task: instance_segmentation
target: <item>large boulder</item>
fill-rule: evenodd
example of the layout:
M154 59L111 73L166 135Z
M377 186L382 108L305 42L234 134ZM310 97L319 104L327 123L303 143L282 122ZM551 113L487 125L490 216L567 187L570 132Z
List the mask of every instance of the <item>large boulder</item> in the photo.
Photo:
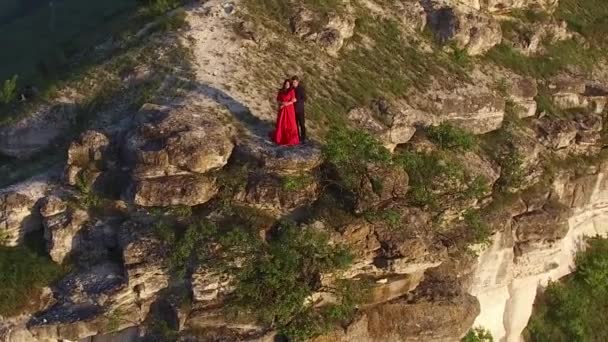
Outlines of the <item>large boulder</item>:
M248 164L253 168L259 169L268 172L283 175L295 175L308 172L320 166L323 161L323 157L322 152L319 146L313 143L302 145L297 148L286 148L278 146L267 139L249 138L245 138L236 145L234 152L235 157L234 159L237 163Z
M15 185L0 191L0 245L15 246L22 242L25 235L30 232L42 229L42 224L41 217L38 211L41 199L43 199L52 186L49 180L45 177L32 179Z
M428 21L428 26L433 32L437 40L442 43L454 42L458 48L463 49L470 55L479 55L484 53L501 42L502 37L502 33L500 25L492 16L465 6L456 6L454 7L437 5L427 7Z
M126 195L139 205L146 206L187 205L192 206L207 202L216 192L215 179L205 174L222 167L226 164L234 147L230 133L222 123L211 115L205 115L211 108L186 107L176 108L162 107L148 104L143 106L136 119L135 127L127 136L123 156L132 171L132 183Z
M314 42L331 54L336 55L343 46L345 41L353 36L355 27L355 18L348 12L348 7L338 11L318 13L306 8L302 7L297 10L295 15L290 19L292 32L302 39Z

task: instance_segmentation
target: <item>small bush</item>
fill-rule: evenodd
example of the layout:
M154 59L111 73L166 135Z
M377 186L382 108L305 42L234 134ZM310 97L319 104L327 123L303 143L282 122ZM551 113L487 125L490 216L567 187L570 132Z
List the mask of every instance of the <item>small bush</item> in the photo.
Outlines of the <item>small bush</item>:
M48 259L40 256L23 247L0 247L0 315L8 317L21 313L25 309L34 301L42 288L49 285L60 277L63 273L62 268Z
M435 127L432 126L427 128L427 134L430 139L444 149L458 149L466 151L470 150L475 146L476 142L474 135L459 128L446 123L443 123Z
M17 94L16 92L17 88L17 83L18 77L19 76L15 75L10 79L5 80L0 91L0 103L4 104L8 104L14 100L16 98Z
M494 341L492 336L490 332L489 331L482 328L475 328L470 330L467 334L461 341L462 342L492 342Z

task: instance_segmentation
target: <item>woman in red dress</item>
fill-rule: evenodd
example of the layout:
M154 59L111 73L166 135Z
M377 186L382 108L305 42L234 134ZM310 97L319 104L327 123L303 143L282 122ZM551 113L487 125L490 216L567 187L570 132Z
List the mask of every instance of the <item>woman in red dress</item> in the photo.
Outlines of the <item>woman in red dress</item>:
M296 102L295 91L291 86L290 80L286 80L278 94L277 99L279 106L275 132L272 135L272 140L279 145L294 145L299 144L299 137L295 114L294 102Z

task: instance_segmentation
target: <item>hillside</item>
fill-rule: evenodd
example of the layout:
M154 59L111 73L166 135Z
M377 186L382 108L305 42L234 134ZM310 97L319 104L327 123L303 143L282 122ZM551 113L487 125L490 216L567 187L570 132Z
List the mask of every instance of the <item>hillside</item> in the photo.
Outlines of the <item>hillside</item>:
M477 341L489 334L497 341L520 341L531 315L538 289L573 272L576 251L584 247L585 237L607 233L606 131L608 5L601 0L306 0L302 1L264 0L204 1L146 0L117 15L107 15L112 24L80 33L85 40L51 77L34 72L26 78L41 89L33 94L18 77L14 89L9 78L0 94L0 290L0 338L9 341L54 341L112 337L130 341L269 341L284 338L295 341ZM276 117L276 94L284 79L299 75L308 93L307 110L308 143L291 147L277 146L268 139ZM28 51L15 66L15 75L36 63ZM528 331L538 341L542 315Z

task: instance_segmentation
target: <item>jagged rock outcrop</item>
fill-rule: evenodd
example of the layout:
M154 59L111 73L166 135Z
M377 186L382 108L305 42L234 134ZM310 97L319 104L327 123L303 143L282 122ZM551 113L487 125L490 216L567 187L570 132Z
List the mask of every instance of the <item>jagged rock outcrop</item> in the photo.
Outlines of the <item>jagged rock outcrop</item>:
M503 43L507 44L515 49L525 55L546 54L545 47L547 43L554 44L558 42L576 38L581 39L568 30L566 21L548 20L544 20L532 23L526 22L522 22L516 19L508 19L509 26L514 27L508 32L504 33Z
M228 274L223 274L216 271L210 270L205 267L199 267L192 275L192 279L191 283L193 298L195 302L211 302L226 294L230 293L233 289L231 285L232 277Z
M479 55L484 53L501 42L502 36L502 32L499 22L493 17L483 12L477 11L466 6L452 6L444 4L438 4L426 2L426 10L428 17L428 26L433 32L437 40L442 43L454 42L459 49L463 49L470 55Z
M84 226L90 218L86 210L68 207L68 204L57 196L53 196L46 197L40 211L43 218L44 230L44 235L46 242L48 252L52 260L57 263L61 264L65 259L79 244L77 234Z
M122 252L122 257L127 278L129 288L134 296L134 299L144 307L152 300L155 294L169 285L169 272L167 268L166 261L169 255L169 251L168 246L155 235L149 224L145 225L137 222L129 221L122 225L118 235L118 245Z
M193 205L205 203L215 195L217 191L214 178L207 174L211 171L222 167L226 164L234 146L230 138L229 131L218 121L204 115L210 108L180 108L172 109L151 105L144 105L136 120L135 127L127 136L123 156L132 169L132 183L127 194L136 204L144 206Z
M425 280L407 297L403 297L362 310L358 316L343 329L337 329L328 335L313 339L314 342L347 341L445 341L457 340L467 332L479 312L479 304L474 297L465 293L461 287L461 281L470 272L471 266L451 264L429 270L425 275Z
M82 183L91 186L99 176L106 168L106 164L110 153L110 139L103 133L96 131L86 131L75 141L71 143L68 152L68 158L65 173L65 177L67 184L74 186Z
M314 42L327 51L329 54L336 55L343 46L345 41L353 36L355 27L355 19L349 12L349 5L345 4L343 8L336 12L316 13L311 10L304 7L299 8L296 13L290 20L292 32L302 39Z
M393 151L397 145L407 143L412 137L416 131L416 127L421 126L426 126L434 122L434 116L420 110L414 109L405 104L392 105L383 100L376 100L372 106L366 107L356 108L348 112L347 117L354 125L368 132L381 141L386 148Z
M535 98L538 94L538 86L536 80L532 78L519 77L506 82L510 83L507 87L506 92L513 104L513 110L515 115L520 119L534 116L537 111L537 105Z
M77 340L103 333L107 328L112 312L110 308L115 297L125 289L125 281L122 269L119 265L111 263L103 263L84 270L78 270L71 273L59 282L54 288L57 304L32 318L28 324L28 329L33 337L32 341L50 341L62 339ZM117 320L118 328L123 328L132 325L132 322L127 322L125 316L124 321ZM122 315L131 315L124 307Z
M501 127L505 113L505 99L486 90L472 87L468 88L462 88L450 93L440 92L427 94L431 97L426 111L438 114L438 121L444 121L476 134L482 134L493 131Z
M575 109L590 110L598 115L604 112L608 98L608 91L602 87L599 87L592 84L587 84L584 79L565 76L557 76L549 82L548 87L552 94L553 101L559 109Z
M42 221L39 212L40 201L53 186L47 177L39 177L17 184L5 189L0 190L0 245L14 246L20 244L27 233L42 229Z
M355 192L355 211L361 213L367 210L372 209L390 201L404 198L408 189L409 178L406 172L402 167L396 166L388 166L380 164L373 164L367 164L365 172L359 180L358 186Z
M297 208L310 204L316 200L319 194L320 185L316 178L312 175L308 174L282 176L274 173L252 172L248 178L247 183L242 191L236 194L235 199L237 201L262 210L277 214L286 213Z

